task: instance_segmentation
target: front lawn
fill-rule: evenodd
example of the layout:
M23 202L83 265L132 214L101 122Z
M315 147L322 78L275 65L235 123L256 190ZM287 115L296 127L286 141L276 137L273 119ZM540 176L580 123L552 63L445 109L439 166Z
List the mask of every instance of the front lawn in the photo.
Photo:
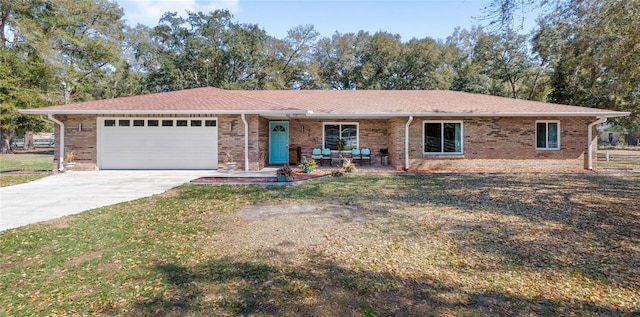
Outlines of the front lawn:
M33 181L50 175L44 171L51 171L53 167L53 151L47 150L48 151L17 152L14 154L0 154L0 183L0 187L10 186Z
M640 208L640 175L617 176L585 173L560 175L538 174L468 174L405 176L363 175L315 180L296 186L182 186L160 195L89 211L81 214L0 233L0 312L14 316L49 315L141 315L168 316L201 315L230 316L241 315L396 316L419 315L463 316L501 315L512 316L570 315L579 316L640 315Z
M19 184L26 183L37 180L45 177L50 175L48 174L31 174L23 175L17 174L19 175L0 175L0 187L11 186Z
M0 172L35 170L52 170L53 166L53 151L41 151L39 152L8 154L0 154Z

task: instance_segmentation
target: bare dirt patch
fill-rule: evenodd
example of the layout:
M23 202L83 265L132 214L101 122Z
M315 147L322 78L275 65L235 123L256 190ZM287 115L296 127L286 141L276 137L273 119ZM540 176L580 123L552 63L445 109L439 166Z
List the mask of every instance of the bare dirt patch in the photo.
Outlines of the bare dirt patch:
M302 264L310 260L307 256L310 249L321 248L330 241L329 237L337 235L339 232L352 231L367 220L366 216L357 212L356 208L335 204L325 204L305 203L280 205L282 204L262 204L246 206L237 212L238 221L231 223L211 240L212 249L220 255L231 256L266 256L277 262L292 264Z
M97 251L93 252L85 253L73 259L71 259L65 263L64 268L70 268L78 265L86 261L87 261L98 258L102 256L102 252L100 251Z
M9 171L0 173L2 175L31 175L48 174L52 174L52 171L50 170L18 170L16 171Z
M70 217L61 217L59 218L58 218L42 222L42 224L48 225L54 228L58 228L59 229L64 228L68 228L69 227L69 223Z
M362 221L366 219L366 216L357 213L354 207L335 204L327 204L305 203L285 205L275 205L267 203L246 206L239 210L237 214L247 220L255 220L275 217L296 215L301 216L330 217L338 217L344 219L350 219L353 221Z

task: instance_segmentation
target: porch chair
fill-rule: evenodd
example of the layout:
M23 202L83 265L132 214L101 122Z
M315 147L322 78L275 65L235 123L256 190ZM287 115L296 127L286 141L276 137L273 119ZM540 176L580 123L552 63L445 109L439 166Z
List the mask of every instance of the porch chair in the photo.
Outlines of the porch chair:
M330 166L331 166L332 159L331 156L331 150L328 148L323 148L321 152L322 159L321 160L321 166L323 166L323 161L326 160L328 161Z
M311 158L316 161L320 162L321 166L322 165L322 161L323 157L320 148L314 148L313 150L312 148L312 153Z
M352 161L354 164L359 161L361 163L362 158L360 149L355 148L351 150Z
M361 148L363 149L359 152L361 153L360 160L362 165L365 162L363 161L368 161L368 162L371 167L371 153L369 148Z

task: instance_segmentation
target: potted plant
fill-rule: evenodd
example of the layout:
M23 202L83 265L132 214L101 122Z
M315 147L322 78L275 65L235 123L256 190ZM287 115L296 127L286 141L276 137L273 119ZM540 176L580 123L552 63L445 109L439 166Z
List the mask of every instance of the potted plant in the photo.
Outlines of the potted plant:
M286 163L283 167L276 170L277 178L278 182L288 182L292 180L293 176L293 169L287 164Z
M337 147L338 151L342 152L345 148L345 143L343 139L339 138L337 141Z
M301 168L303 169L305 173L311 173L317 167L316 162L314 159L308 158L310 159L306 159L301 162L300 167Z
M224 161L226 168L227 171L230 172L236 168L234 167L238 164L233 160L233 157L230 152L227 152L225 156Z
M75 162L76 156L74 152L72 150L71 152L67 152L63 157L63 164L64 170L69 170L70 172L74 168L76 163Z

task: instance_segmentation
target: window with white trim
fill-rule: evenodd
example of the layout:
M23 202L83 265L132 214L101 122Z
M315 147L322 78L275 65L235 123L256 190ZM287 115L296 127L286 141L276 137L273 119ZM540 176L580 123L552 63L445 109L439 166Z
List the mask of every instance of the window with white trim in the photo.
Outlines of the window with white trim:
M423 154L463 154L463 125L461 121L423 121Z
M541 150L560 150L559 121L536 121L536 149Z
M339 143L343 143L343 150L350 150L358 147L358 123L324 123L323 132L324 148L328 148L332 150L337 151L339 147Z

